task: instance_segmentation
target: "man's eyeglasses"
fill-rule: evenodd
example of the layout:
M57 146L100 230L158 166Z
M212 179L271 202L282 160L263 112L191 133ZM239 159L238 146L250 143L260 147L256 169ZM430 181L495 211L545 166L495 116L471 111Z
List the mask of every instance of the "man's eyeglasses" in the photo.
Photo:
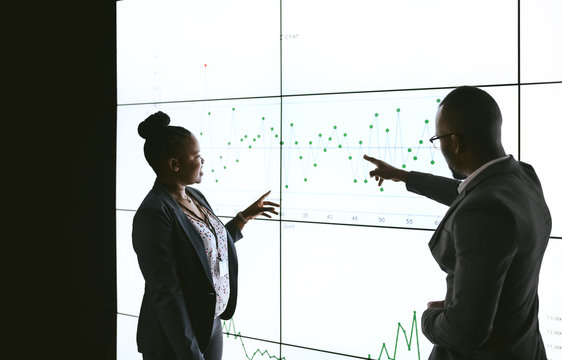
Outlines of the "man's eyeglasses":
M430 143L432 143L434 147L438 147L435 141L445 137L451 136L457 134L455 133L449 133L447 134L446 134L438 136L436 135L432 137L429 139Z

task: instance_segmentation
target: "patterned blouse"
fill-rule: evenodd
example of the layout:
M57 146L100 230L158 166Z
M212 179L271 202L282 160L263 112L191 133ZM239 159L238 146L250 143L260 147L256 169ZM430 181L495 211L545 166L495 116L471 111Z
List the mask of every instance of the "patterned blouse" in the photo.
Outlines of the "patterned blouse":
M229 280L229 275L227 274L221 277L219 265L219 252L221 260L228 264L227 232L222 223L211 213L207 211L209 220L218 238L218 253L217 250L217 242L213 233L208 227L206 223L200 220L186 214L199 233L203 241L206 251L208 263L211 270L213 283L216 295L215 318L221 315L227 307L230 293Z

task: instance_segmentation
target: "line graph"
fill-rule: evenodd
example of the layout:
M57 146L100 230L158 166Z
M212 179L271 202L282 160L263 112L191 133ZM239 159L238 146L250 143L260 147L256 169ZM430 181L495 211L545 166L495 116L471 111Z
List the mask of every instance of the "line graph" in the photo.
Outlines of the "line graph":
M286 360L285 357L280 357L273 355L267 350L256 349L256 350L252 352L247 350L243 337L242 338L241 333L236 330L236 328L233 318L227 321L223 321L222 328L224 333L228 338L232 336L235 339L239 340L241 346L245 357L248 360L253 360L258 355L264 358L269 359L282 360Z
M396 337L394 343L389 346L383 342L377 358L373 358L371 354L368 354L366 359L387 360L401 360L400 354L404 354L398 349L412 351L413 346L416 346L415 356L419 360L421 360L421 356L419 343L418 326L416 311L414 311L408 336L408 329L403 326L401 322L397 323ZM267 359L284 360L294 360L285 357L273 355L267 350L257 349L253 350L248 350L241 332L237 331L234 319L222 322L223 333L228 338L232 338L238 341L246 360L255 360L257 356ZM402 338L406 346L399 348ZM323 351L306 348L306 350ZM295 346L293 345L281 344L285 346ZM356 357L354 355L349 356ZM344 354L339 354L344 356Z
M383 352L386 356L386 360L398 360L397 354L398 352L398 345L401 333L402 332L407 346L407 350L411 352L412 343L414 339L414 331L415 333L416 346L417 352L417 356L418 360L421 360L420 350L419 345L418 328L417 324L416 311L414 311L412 321L409 338L408 339L407 331L400 322L398 322L396 334L396 339L394 345L393 355L391 356L388 348L384 342L382 346L377 360L383 360ZM369 354L367 359L371 359L371 355Z

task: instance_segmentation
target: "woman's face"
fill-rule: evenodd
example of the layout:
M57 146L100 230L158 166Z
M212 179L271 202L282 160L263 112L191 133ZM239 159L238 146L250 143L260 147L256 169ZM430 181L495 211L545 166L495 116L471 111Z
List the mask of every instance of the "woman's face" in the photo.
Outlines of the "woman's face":
M179 169L177 173L181 183L188 185L201 182L203 173L202 168L205 160L201 157L199 143L197 139L194 135L190 135L184 142L184 151L178 161Z

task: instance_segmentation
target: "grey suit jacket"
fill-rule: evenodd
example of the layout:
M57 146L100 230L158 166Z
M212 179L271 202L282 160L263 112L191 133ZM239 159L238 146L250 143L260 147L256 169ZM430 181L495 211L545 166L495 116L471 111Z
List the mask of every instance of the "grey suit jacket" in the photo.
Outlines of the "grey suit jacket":
M163 185L156 181L152 189L141 204L134 217L132 237L134 250L137 254L139 265L145 281L145 291L140 312L137 333L137 343L139 352L157 354L163 359L202 360L202 354L206 349L210 339L214 317L216 296L203 242L198 232L176 202ZM230 295L229 301L221 319L231 318L236 308L238 263L234 243L243 236L232 221L227 224ZM209 210L213 211L204 197L198 190L187 187L189 194Z
M531 360L546 359L545 351L538 325L537 317L539 302L537 292L540 268L551 230L551 217L543 195L539 179L530 165L516 161L512 157L491 166L475 177L461 193L457 194L458 181L412 171L406 180L407 189L450 206L448 211L429 242L430 251L441 268L446 274L447 289L444 309L427 309L422 316L422 331L435 346L430 356L432 360L488 359Z

